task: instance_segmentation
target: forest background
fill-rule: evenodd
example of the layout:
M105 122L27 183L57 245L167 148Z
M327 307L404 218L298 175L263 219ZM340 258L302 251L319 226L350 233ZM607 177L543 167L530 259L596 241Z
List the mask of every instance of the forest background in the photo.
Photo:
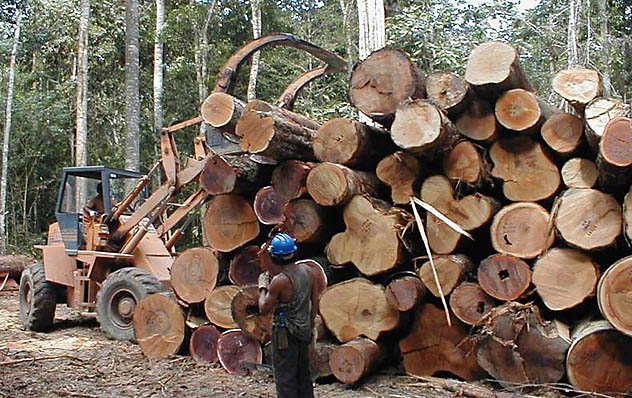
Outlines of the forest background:
M219 68L235 50L257 35L286 31L338 54L352 65L359 60L359 11L369 3L383 4L381 0L153 0L31 0L27 1L1 0L0 17L0 127L5 136L0 187L0 250L4 253L33 253L32 245L45 242L48 225L53 222L61 168L77 164L102 165L146 171L159 159L159 128L199 115L200 105L212 87ZM550 81L558 70L576 65L596 69L602 74L605 94L629 103L632 97L632 0L539 0L533 8L520 12L516 0L491 0L482 5L452 0L384 0L386 44L404 49L425 73L447 70L463 74L470 50L484 41L499 40L511 43L518 49L523 67L538 95L559 106L562 102L551 89ZM273 102L290 81L319 64L305 53L288 48L265 49L253 64L259 68L253 85L249 63L241 71L234 93L242 99L254 97ZM335 74L316 81L302 91L294 110L323 122L337 116L359 116L347 101L348 74ZM192 139L200 128L191 127L176 134L181 157L192 153ZM191 241L202 239L193 227Z

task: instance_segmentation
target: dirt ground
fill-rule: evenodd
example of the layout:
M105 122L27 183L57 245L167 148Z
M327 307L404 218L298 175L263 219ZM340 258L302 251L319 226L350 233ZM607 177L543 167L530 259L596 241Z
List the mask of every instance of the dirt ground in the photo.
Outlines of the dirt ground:
M96 320L80 318L78 314L64 306L58 306L54 328L50 333L37 333L23 330L19 320L18 299L17 290L0 291L0 398L35 397L39 398L58 397L125 397L275 397L272 375L262 371L256 371L248 377L230 375L219 366L198 366L188 355L157 361L149 361L143 356L139 347L132 343L107 340L103 335ZM434 388L411 377L382 373L371 377L359 386L350 387L339 383L317 384L315 390L316 397L382 397L403 398L414 397L445 398L464 395L438 388ZM503 394L512 397L557 396L548 392L535 395Z

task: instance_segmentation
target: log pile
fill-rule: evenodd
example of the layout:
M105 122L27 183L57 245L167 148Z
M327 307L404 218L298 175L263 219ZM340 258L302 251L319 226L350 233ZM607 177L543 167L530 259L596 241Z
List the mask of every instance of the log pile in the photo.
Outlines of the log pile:
M325 290L320 299L320 318L312 349L314 377L334 377L344 383L354 383L385 364L401 363L407 373L424 377L447 372L469 381L491 375L504 385L560 382L563 378L581 390L616 393L627 392L632 384L628 354L632 349L631 259L629 241L632 237L632 196L629 192L632 161L632 124L629 107L613 98L602 98L598 72L576 68L557 73L551 85L573 107L569 114L550 106L534 92L520 66L518 52L509 44L490 41L472 50L464 77L446 72L421 71L403 51L384 47L353 67L349 90L350 103L378 124L368 126L348 117L317 121L257 99L247 104L227 94L209 96L202 108L203 118L239 144L244 154L213 157L199 181L211 198L203 220L207 248L193 248L182 253L171 270L175 298L146 299L135 314L136 335L143 352L152 359L178 351L174 346L190 337L190 352L200 364L219 362L231 373L245 374L249 363L265 360L260 347L270 339L271 317L258 314L256 280L269 258L257 249L277 230L287 231L297 239L300 257L319 270ZM205 316L208 325L200 326L189 320ZM162 302L164 316L156 311ZM579 321L597 321L586 326Z

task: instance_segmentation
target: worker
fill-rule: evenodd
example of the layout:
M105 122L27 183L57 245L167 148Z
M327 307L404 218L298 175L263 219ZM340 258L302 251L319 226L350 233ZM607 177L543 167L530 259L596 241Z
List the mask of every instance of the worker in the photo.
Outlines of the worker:
M278 398L313 398L313 391L308 350L312 337L313 322L318 310L319 290L314 269L305 264L295 263L297 247L293 238L285 233L278 233L262 249L264 255L269 254L269 262L262 261L262 267L267 270L259 276L259 309L262 316L274 311L273 332L272 340L274 376Z
M88 200L84 206L82 219L84 239L87 241L88 239L88 232L90 223L95 220L97 216L104 213L105 211L102 188L102 183L98 183L96 187L97 195L91 199ZM110 202L111 206L114 204L113 200L114 199L110 198Z

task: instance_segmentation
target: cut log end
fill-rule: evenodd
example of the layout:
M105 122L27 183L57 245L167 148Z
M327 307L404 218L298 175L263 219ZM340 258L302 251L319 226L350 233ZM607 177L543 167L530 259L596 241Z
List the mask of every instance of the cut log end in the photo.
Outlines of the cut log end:
M219 260L216 253L208 248L200 247L196 247L185 250L181 255L177 257L171 269L171 284L178 297L188 303L196 303L204 301L216 285L219 268Z
M467 97L469 90L467 83L455 73L449 72L437 72L429 75L426 80L426 88L428 100L436 105L442 110L452 115L459 113L467 104Z
M532 275L531 271L527 263L517 257L506 255L492 255L481 262L478 271L478 280L481 287L487 294L497 299L506 301L519 299L526 292L531 283Z
M421 154L435 148L449 150L456 142L456 130L448 118L444 116L436 106L426 101L420 100L405 101L398 107L393 124L391 127L391 137L394 143L399 147L415 154Z
M632 166L632 119L623 117L617 117L610 120L605 127L603 135L600 144L599 152L601 160L612 166L620 168L627 168Z
M288 200L296 199L303 195L306 191L306 183L307 177L310 171L314 166L313 164L296 160L288 160L279 164L275 169L272 175L271 182L276 193L281 197Z
M221 252L228 252L240 247L244 244L257 237L259 233L259 222L250 204L242 198L236 195L217 195L210 203L204 217L206 239L211 247Z
M422 300L426 293L426 289L420 279L413 275L403 275L402 277L397 277L388 283L385 292L387 302L395 309L401 312L405 312L414 308L418 302Z
M134 333L137 342L146 357L150 359L158 359L167 357L176 353L180 348L185 336L185 319L181 308L176 301L164 295L157 293L144 297L138 304L134 312L133 319Z
M484 177L486 171L482 156L481 155L474 144L468 141L462 141L455 146L443 159L443 169L446 176L451 179L460 181L474 185L478 184Z
M503 254L507 254L526 259L533 259L550 247L554 240L554 234L549 229L549 213L540 205L529 202L518 202L505 207L496 214L492 222L490 232L492 244L495 250Z
M299 199L288 202L284 209L284 220L283 225L286 231L299 243L318 243L322 242L328 238L328 223L324 208L313 201L309 199Z
M421 176L420 164L419 160L407 153L402 151L397 152L387 156L380 161L375 172L379 180L391 187L391 195L392 201L396 204L405 204L409 203L410 197L414 195L414 190Z
M335 348L332 352L329 359L329 364L332 372L337 379L342 382L348 384L354 384L378 365L382 357L382 349L378 344L371 340L364 338L358 338Z
M542 123L544 116L544 111L541 106L541 102L536 98L535 94L523 89L514 89L505 92L498 100L495 105L495 111L496 117L500 124L508 129L519 132L532 132Z
M628 256L612 264L604 273L599 282L597 295L599 308L603 316L619 331L629 336L632 336L632 307L629 299L632 295L632 286L630 286L630 275L632 272L632 256Z
M237 329L234 329L223 332L218 341L218 358L223 368L232 374L247 375L250 371L247 365L249 363L261 364L263 357L261 346L259 342L250 338Z
M592 188L596 183L599 176L599 173L594 162L588 159L580 158L572 158L565 163L562 168L561 173L564 184L569 188Z
M542 137L548 146L555 152L563 156L567 156L577 151L582 141L584 126L583 120L573 114L557 113L553 115L542 125L541 132Z
M233 299L231 305L233 318L241 330L245 335L262 343L269 342L272 334L272 313L265 315L260 315L258 306L259 290L255 284L250 286L243 286Z
M489 142L493 141L497 138L499 128L493 108L488 102L482 99L474 99L470 104L457 118L455 124L458 131L463 135L475 141Z
M500 92L516 88L531 89L523 74L519 66L519 59L518 54L514 47L508 44L500 42L488 42L480 45L473 50L468 58L465 75L465 80L476 89L478 93L493 98L497 96Z
M486 293L477 283L465 282L455 288L450 297L450 307L456 317L467 325L476 325L495 305L494 299Z
M353 195L364 194L376 195L378 183L377 178L371 174L352 170L344 166L331 163L323 163L311 170L307 178L307 189L311 197L319 204L326 206L342 205L349 201Z
M239 286L230 285L225 286L221 286L214 289L207 298L204 305L205 313L210 322L221 328L227 329L236 328L237 325L233 318L232 313L231 305L234 298L240 290Z
M257 193L253 204L253 208L260 222L265 225L276 225L284 221L283 210L287 201L279 195L276 192L272 186L268 186L260 189Z
M243 112L244 104L240 101L228 94L216 92L218 93L213 93L206 98L201 107L201 115L204 121L205 122L216 128L223 127L236 120L241 114Z
M601 80L597 71L583 68L572 68L563 70L557 73L553 79L552 83L552 87L554 91L575 106L578 111L581 111L586 104L601 94Z
M443 295L448 296L453 290L463 279L466 273L473 268L473 264L467 256L463 255L444 255L440 256L433 256L433 260ZM420 268L418 272L419 277L428 290L436 297L440 297L441 294L435 281L430 261L426 261Z
M233 258L230 263L229 272L229 278L232 283L238 286L241 286L257 284L259 274L262 272L258 256L260 249L257 245L251 245L243 248Z
M193 359L199 364L204 365L218 362L217 351L217 344L221 333L213 325L204 325L197 328L192 334L190 340L189 350Z

